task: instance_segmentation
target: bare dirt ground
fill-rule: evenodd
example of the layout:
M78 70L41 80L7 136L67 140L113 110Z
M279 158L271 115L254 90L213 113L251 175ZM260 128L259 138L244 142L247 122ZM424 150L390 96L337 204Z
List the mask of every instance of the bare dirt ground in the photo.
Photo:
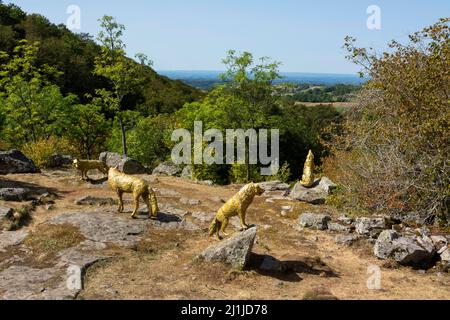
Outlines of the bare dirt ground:
M325 206L314 206L299 202L286 200L266 202L267 197L257 197L247 212L247 222L257 225L257 236L249 269L242 271L235 271L223 265L199 262L194 258L215 241L207 236L208 221L196 218L195 212L214 213L230 197L239 190L240 186L209 186L178 178L142 175L155 188L161 208L174 207L186 212L185 218L199 226L199 230L192 231L180 229L167 230L150 226L135 246L128 248L112 245L102 250L111 258L94 264L86 271L84 289L76 296L80 299L332 299L450 299L450 278L448 274L420 271L405 267L392 267L372 255L370 246L362 244L351 247L337 245L334 240L335 234L321 231L299 230L296 223L298 215L305 211L334 213L332 209ZM59 196L52 208L41 206L33 213L32 219L23 229L37 236L48 220L68 212L93 211L89 206L76 205L74 201L83 196L116 197L105 182L81 182L73 170L61 171L50 171L37 174L20 174L1 177L2 182L23 183L54 190ZM265 272L257 268L259 262L265 254L285 263L291 268L283 272ZM367 288L368 268L371 264L381 267L381 290L372 290ZM127 219L131 211L131 196L125 196L125 213L115 213L115 206L106 205L94 208ZM51 264L53 255L48 253L41 257L25 260L19 263L30 264L36 268ZM280 216L281 206L291 205L295 209L286 216ZM17 249L12 246L7 248L6 253L0 253L0 262ZM182 199L198 199L200 204L188 204ZM35 239L25 239L25 243L40 243ZM9 202L4 204L17 207L22 204ZM238 232L231 223L228 231ZM69 241L80 241L75 234ZM146 209L141 201L141 211ZM59 230L53 230L53 234L58 235Z

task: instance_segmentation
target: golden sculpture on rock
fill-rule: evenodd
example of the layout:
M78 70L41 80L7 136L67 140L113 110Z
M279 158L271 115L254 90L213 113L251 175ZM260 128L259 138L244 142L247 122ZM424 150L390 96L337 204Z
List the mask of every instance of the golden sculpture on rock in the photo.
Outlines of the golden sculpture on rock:
M215 232L218 239L221 240L220 231L226 236L228 235L225 231L228 224L230 218L234 216L239 216L241 225L244 230L248 229L250 227L245 223L246 213L247 209L254 199L255 195L261 195L265 192L259 185L254 183L250 183L245 186L222 206L217 213L209 228L209 235L212 236Z
M141 197L147 205L149 217L151 216L156 217L159 209L156 196L151 187L142 179L125 174L114 168L110 168L108 174L108 182L110 186L117 194L119 198L119 205L118 209L119 213L123 212L124 208L122 199L123 193L132 193L134 202L134 210L130 218L136 218L139 207L139 201Z
M300 182L301 185L305 187L311 187L314 183L314 155L313 153L310 149L304 165L302 179Z
M78 170L81 172L81 180L88 179L90 178L87 175L88 171L96 169L100 171L104 174L106 175L108 172L108 168L106 164L101 161L97 160L86 160L74 159L73 162L73 166Z

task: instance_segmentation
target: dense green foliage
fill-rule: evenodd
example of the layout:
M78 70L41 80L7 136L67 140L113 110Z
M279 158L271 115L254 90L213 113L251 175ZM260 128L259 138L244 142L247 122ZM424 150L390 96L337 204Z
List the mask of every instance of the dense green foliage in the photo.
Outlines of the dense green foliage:
M71 153L82 157L93 158L106 148L106 141L114 137L113 120L122 120L122 112L134 113L136 118L156 117L163 113L169 114L181 108L184 103L193 101L202 96L201 92L178 81L173 81L158 75L152 70L144 55L137 56L138 62L125 57L124 46L120 41L120 34L116 34L116 44L121 43L119 50L108 50L108 32L114 31L107 26L116 26L121 33L121 26L110 17L106 17L101 21L104 32L99 35L99 45L88 34L74 34L64 26L51 24L45 17L34 14L26 14L15 5L0 4L0 129L1 133L0 148L21 148L26 145L35 154L37 149L30 144L44 145L45 140L54 139L72 143ZM153 158L149 157L145 163L152 163ZM61 149L55 148L55 152Z

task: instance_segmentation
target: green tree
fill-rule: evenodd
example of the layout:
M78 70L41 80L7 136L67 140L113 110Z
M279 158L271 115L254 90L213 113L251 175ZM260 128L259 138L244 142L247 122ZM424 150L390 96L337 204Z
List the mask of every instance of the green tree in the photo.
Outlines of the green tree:
M109 82L110 87L107 89L100 89L96 90L96 94L102 99L104 104L108 107L108 111L114 115L118 122L121 131L122 151L124 155L127 155L127 149L126 128L123 119L123 111L126 110L125 102L125 98L145 82L145 77L143 77L142 70L143 65L149 66L151 64L145 55L139 53L137 57L142 64L138 64L125 56L125 45L122 40L123 31L125 30L125 26L119 23L112 16L104 16L100 21L101 30L98 35L98 39L101 44L101 53L95 60L95 74L106 78Z
M240 105L235 105L236 111L234 112L235 116L233 120L235 128L241 128L245 130L252 128L256 130L269 127L273 124L273 119L280 113L278 102L279 97L273 85L274 80L281 78L279 70L280 63L272 60L267 57L260 58L258 62L255 63L252 53L244 52L240 54L233 50L229 50L223 62L228 70L221 76L223 81L225 82L224 87L226 93L241 101ZM249 142L247 138L246 145L246 177L248 183L252 178L252 169L249 160Z
M3 115L3 136L15 146L28 142L36 142L40 139L47 138L52 135L60 135L63 129L65 120L64 113L73 104L75 97L71 95L64 97L57 86L51 84L49 79L61 75L57 70L46 65L37 66L36 62L38 43L31 44L24 40L17 45L12 56L0 51L0 59L7 61L0 65L0 92L3 101L0 110Z
M75 105L71 110L69 114L69 123L64 134L82 157L86 157L91 159L100 152L109 134L111 127L109 121L107 121L102 113L100 107L93 105Z

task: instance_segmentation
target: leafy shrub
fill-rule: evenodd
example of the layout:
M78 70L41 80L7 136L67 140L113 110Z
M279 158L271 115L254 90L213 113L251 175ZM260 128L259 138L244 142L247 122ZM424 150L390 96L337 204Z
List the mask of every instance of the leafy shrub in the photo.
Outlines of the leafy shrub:
M359 207L372 213L388 213L398 215L416 213L425 221L431 223L437 218L448 216L448 210L444 204L450 196L450 126L450 41L450 18L444 19L432 26L410 36L411 43L405 45L394 42L390 43L391 51L380 56L354 46L354 39L348 37L346 45L352 59L366 66L371 79L360 94L358 106L347 111L340 134L335 135L330 147L334 149L333 163L327 167L335 167L336 179L344 188L343 192L351 198L346 204L351 207Z
M63 154L75 154L76 152L71 144L64 138L59 138L52 136L47 139L41 139L36 142L31 142L27 143L23 146L22 150L26 156L30 158L34 162L37 167L41 168L45 168L51 166L51 160L52 156L56 153Z

